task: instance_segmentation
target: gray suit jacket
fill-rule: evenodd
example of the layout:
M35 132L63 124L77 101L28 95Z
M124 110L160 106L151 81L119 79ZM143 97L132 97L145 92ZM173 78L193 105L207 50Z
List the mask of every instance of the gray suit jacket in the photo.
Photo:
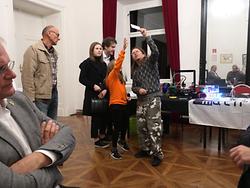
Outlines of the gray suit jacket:
M25 135L32 150L42 149L52 151L59 155L59 159L52 166L40 169L24 175L15 173L9 168L12 164L24 157L24 152L16 139L0 124L0 188L52 188L58 184L62 181L62 177L59 171L56 166L66 160L72 152L74 148L75 144L75 139L70 128L59 123L60 129L58 133L47 143L43 145L41 144L40 129L41 122L50 119L41 113L25 95L20 92L16 92L12 97L8 98L8 103L7 107L11 112L12 116L23 131Z

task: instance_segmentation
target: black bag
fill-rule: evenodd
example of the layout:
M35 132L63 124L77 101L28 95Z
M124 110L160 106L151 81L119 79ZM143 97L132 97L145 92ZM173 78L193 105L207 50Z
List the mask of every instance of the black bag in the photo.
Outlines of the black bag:
M91 100L91 110L92 114L102 114L107 112L109 107L108 100L105 98L102 99L96 98L92 99Z

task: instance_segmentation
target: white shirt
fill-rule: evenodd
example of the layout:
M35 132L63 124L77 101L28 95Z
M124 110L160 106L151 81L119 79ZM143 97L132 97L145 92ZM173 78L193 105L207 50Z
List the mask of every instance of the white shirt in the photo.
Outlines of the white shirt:
M4 99L0 105L0 123L8 130L10 134L12 134L19 143L23 150L26 156L27 155L32 153L32 151L29 144L28 143L27 139L22 130L18 125L11 115L9 110L6 108L7 104L7 99ZM52 163L49 165L48 166L52 165L57 159L57 155L53 152L46 150L37 150L34 152L38 152L42 153L51 159Z
M107 56L103 50L103 60L106 64L107 66L110 62L110 56Z

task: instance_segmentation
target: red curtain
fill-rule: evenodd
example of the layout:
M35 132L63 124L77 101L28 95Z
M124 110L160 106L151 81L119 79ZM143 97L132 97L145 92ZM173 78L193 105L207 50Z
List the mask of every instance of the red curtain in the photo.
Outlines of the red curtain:
M172 73L180 70L179 48L179 41L178 22L178 0L162 0L162 7L164 22L165 32L168 54L169 59L168 59ZM174 81L179 81L181 77L177 76Z
M117 4L117 0L103 0L103 38L110 36L115 38L116 30L116 24Z

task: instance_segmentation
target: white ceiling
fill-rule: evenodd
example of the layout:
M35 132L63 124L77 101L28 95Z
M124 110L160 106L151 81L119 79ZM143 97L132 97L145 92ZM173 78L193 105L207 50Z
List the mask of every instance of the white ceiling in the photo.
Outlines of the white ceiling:
M134 4L142 2L150 1L152 0L119 0L117 1L124 5Z
M52 9L53 8L43 6L39 4L36 4L33 0L32 2L28 0L13 0L14 9L20 10L29 13L34 14L40 16L47 16L58 12L58 10ZM148 1L152 1L150 0L118 0L121 4L126 5L143 2Z
M25 0L14 0L13 3L14 9L20 10L28 13L40 16L47 16L55 13L59 11L57 10L37 4L33 2Z

